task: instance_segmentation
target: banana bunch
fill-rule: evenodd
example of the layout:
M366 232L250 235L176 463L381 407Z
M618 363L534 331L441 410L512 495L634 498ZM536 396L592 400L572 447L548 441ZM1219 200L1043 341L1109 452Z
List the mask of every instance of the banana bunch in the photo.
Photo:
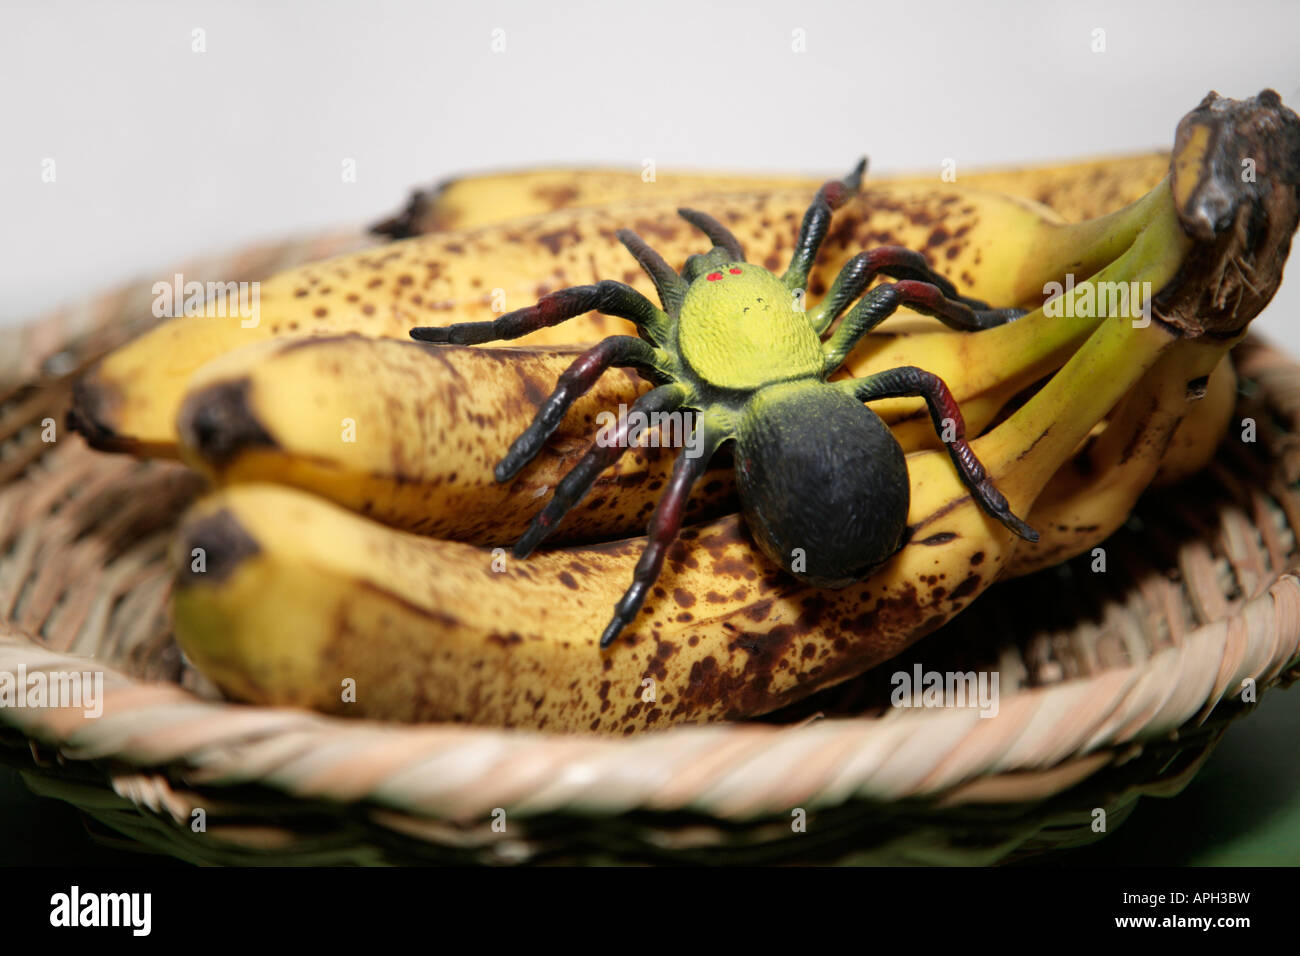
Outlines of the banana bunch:
M196 505L177 533L174 609L178 639L193 663L238 699L386 719L464 721L555 730L618 733L765 713L885 660L965 607L1015 561L1017 541L976 506L942 450L928 450L908 457L912 499L909 543L869 580L835 592L794 583L753 547L735 514L695 526L674 545L656 589L627 636L603 655L596 642L644 547L643 538L555 549L518 562L499 551L392 530L314 495L268 483L235 484ZM973 444L1014 510L1029 514L1036 497L1096 421L1168 353L1175 389L1185 389L1184 371L1216 362L1224 350L1187 344L1160 326L1139 330L1116 322L1103 327L1053 379L1014 415ZM1161 440L1186 406L1185 391L1142 434L1143 461L1158 460ZM1172 353L1177 345L1197 350L1191 358Z
M697 250L672 212L678 199L611 196L592 178L563 191L559 171L514 174L532 184L477 201L473 179L449 186L431 202L481 209L472 229L433 233L286 273L263 284L261 321L253 328L220 316L172 320L107 358L78 388L73 419L97 446L182 458L222 487L187 514L175 542L174 626L182 649L230 695L244 700L397 720L445 720L614 733L765 713L874 666L954 616L998 578L1050 565L1095 546L1123 521L1152 481L1174 481L1206 463L1234 410L1235 381L1224 355L1275 291L1300 207L1300 122L1269 92L1242 103L1210 97L1180 124L1170 176L1151 177L1151 157L1119 163L1111 184L1104 164L1078 164L1045 174L1064 197L1124 196L1145 175L1142 191L1123 208L1072 223L1025 198L958 185L897 182L872 186L840 209L809 289L816 296L853 253L885 242L918 248L968 296L1035 309L1015 324L958 334L920 318L892 320L850 356L849 375L914 364L944 377L959 402L977 453L1013 510L1041 532L1035 545L1015 538L974 503L916 399L873 404L908 453L911 499L907 544L867 580L838 591L817 590L783 574L754 547L735 513L731 469L721 462L696 487L692 525L674 545L652 595L620 644L602 655L596 641L645 544L640 533L670 473L672 450L656 448L654 433L607 472L561 527L566 545L517 562L505 550L593 437L600 415L632 401L649 386L630 373L611 371L570 412L537 460L510 484L494 483L491 468L535 414L579 344L628 330L623 321L593 314L520 340L520 348L429 347L405 340L409 327L481 319L555 288L614 276L651 293L611 238L624 225L650 236L671 263ZM707 206L743 239L754 261L780 256L810 193L780 181L709 199ZM1147 315L1101 314L1106 295L1141 284L1155 292ZM552 211L533 215L537 188L552 189ZM1259 183L1240 181L1240 157L1256 160ZM1064 282L1060 297L1042 301L1051 282Z

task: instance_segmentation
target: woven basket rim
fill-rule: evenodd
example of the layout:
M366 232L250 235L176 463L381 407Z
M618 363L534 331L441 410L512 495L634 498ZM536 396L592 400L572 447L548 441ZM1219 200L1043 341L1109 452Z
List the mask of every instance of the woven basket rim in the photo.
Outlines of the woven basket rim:
M1111 759L1110 748L1171 734L1187 722L1201 722L1214 706L1247 677L1268 688L1300 654L1300 576L1289 572L1231 616L1204 626L1142 663L1047 687L1030 688L1004 700L998 717L982 719L974 709L897 709L881 717L827 717L792 726L740 723L679 726L621 738L456 724L403 725L199 698L176 685L140 682L115 669L96 665L104 674L103 716L91 718L74 708L6 710L5 720L31 738L53 745L69 760L118 761L137 767L181 767L186 783L197 786L266 785L298 797L350 802L363 799L398 810L457 820L479 819L499 807L524 815L570 810L611 815L635 809L696 811L720 818L740 820L857 799L884 801L942 796L947 805L987 799L988 775L1018 774L1030 795L1045 796L1076 783ZM80 671L91 658L55 653L10 628L0 636L0 672ZM999 742L998 721L1015 719L1020 729ZM905 759L872 763L862 755L905 754Z
M997 718L981 719L974 710L892 710L879 717L829 717L789 726L736 723L673 727L624 739L459 725L408 726L206 700L173 684L145 682L96 663L105 680L104 714L90 719L74 709L0 709L0 719L34 741L56 748L64 760L107 766L115 787L131 790L140 770L157 770L189 787L216 788L258 783L299 799L367 803L414 816L469 822L506 807L514 814L619 814L630 810L691 811L737 821L858 800L895 801L917 798L957 804L1045 798L1079 782L1121 756L1126 745L1170 736L1189 723L1195 725L1251 678L1261 690L1279 682L1300 656L1300 561L1260 577L1251 594L1142 662L1004 696ZM51 374L47 356L113 340L95 333L139 304L138 291L120 289L50 317L19 336L45 359L27 362L10 386L45 387L67 378L67 369ZM0 672L83 669L89 658L50 650L13 624L0 623ZM256 269L289 255L310 258L360 240L356 235L314 239L309 248L259 247L239 269ZM1294 377L1295 363L1257 343L1257 364L1282 362Z

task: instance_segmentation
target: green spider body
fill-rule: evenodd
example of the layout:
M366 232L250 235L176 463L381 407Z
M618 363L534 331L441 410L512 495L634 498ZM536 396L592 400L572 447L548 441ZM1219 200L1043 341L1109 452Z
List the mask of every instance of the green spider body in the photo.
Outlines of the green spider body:
M924 396L957 468L984 508L1025 538L1038 537L1006 505L966 442L960 411L945 385L934 375L911 366L836 383L827 381L864 334L903 304L957 327L977 330L1018 316L962 297L914 251L885 246L850 259L816 308L804 310L807 276L834 211L859 185L865 161L847 178L823 185L804 219L789 268L781 277L745 260L740 244L719 222L698 211L680 213L715 243L709 253L690 256L679 275L635 234L625 230L618 235L656 284L663 310L628 286L610 281L560 291L494 321L412 330L418 340L464 345L514 338L594 309L634 321L641 337L611 336L577 359L495 470L498 481L509 481L536 455L574 401L610 366L634 367L658 386L638 399L634 412L695 411L695 430L656 509L636 572L600 642L605 647L632 621L659 573L669 545L678 531L690 488L721 444L734 442L738 488L747 525L760 549L787 572L818 586L841 587L866 575L897 551L905 533L911 492L903 451L885 425L863 402L907 395ZM558 483L553 497L514 548L517 556L528 555L627 445L616 440L598 444ZM904 280L867 289L879 273Z
M896 551L905 529L911 493L902 449L884 423L858 399L827 383L824 344L801 307L803 297L767 269L750 263L726 261L697 277L687 289L675 327L676 353L681 359L671 378L688 386L690 393L681 408L730 420L741 504L748 528L764 553L788 572L819 587L842 587L866 575Z

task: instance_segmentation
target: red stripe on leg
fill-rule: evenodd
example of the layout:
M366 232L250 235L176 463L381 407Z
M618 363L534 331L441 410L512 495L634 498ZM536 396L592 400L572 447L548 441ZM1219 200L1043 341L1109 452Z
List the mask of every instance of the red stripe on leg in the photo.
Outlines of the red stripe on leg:
M903 303L927 314L949 318L956 322L973 323L975 318L971 309L959 302L946 298L941 290L931 283L912 280L901 280L894 284Z

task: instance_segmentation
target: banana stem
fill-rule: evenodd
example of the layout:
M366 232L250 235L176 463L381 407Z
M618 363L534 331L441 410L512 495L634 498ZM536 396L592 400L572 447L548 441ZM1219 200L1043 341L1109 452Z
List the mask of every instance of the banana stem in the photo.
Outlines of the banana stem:
M1147 225L1120 255L1094 275L1076 285L1071 296L1062 295L1053 305L1051 315L1044 306L1010 324L954 338L951 333L924 333L934 340L934 355L954 354L952 368L931 369L941 374L953 374L959 383L957 397L964 405L986 394L994 399L988 411L994 412L1009 398L1062 366L1104 320L1102 302L1109 304L1121 283L1126 294L1134 289L1158 292L1176 277L1193 244L1179 223L1167 181L1124 213L1140 208ZM888 344L853 372L861 376L896 364L893 351ZM891 423L915 409L916 405L901 404L877 410ZM907 341L908 354L925 354L927 344L918 337ZM974 431L982 419L973 408ZM1059 281L1065 274L1056 273L1052 281Z
M980 351L980 358L1001 370L1013 369L1026 385L1059 366L1105 319L1099 304L1111 300L1109 282L1158 292L1176 276L1193 244L1182 229L1165 180L1158 192L1163 201L1151 210L1147 225L1122 253L1113 258L1102 269L1076 285L1071 296L1062 295L1048 316L1046 305L1018 321L973 335L972 349ZM1073 272L1057 273L1054 282ZM1092 307L1086 305L1091 295Z
M1102 323L1047 384L1003 424L972 444L976 452L999 481L1014 509L1028 509L1049 479L1094 427L1178 337L1153 321L1142 327L1130 316L1062 318L1054 325L1039 323L1053 351L1090 326ZM1171 202L1166 204L1121 258L1075 290L1076 303L1091 284L1094 304L1098 302L1098 284L1105 281L1148 282L1153 291L1163 288L1176 274L1192 241L1183 234ZM1024 350L1036 351L1041 341L1020 342Z
M1037 301L1046 283L1059 280L1068 273L1080 279L1089 277L1121 256L1163 211L1174 209L1171 178L1167 176L1145 195L1127 206L1108 215L1082 222L1055 224L1045 228L1045 234L1035 242L1036 254L1025 261L1020 279L1015 284L1020 294L1018 302Z
M1016 511L1028 510L1054 473L1074 453L1080 443L1177 338L1159 326L1136 330L1126 319L1105 323L1041 391L1004 423L972 444Z

